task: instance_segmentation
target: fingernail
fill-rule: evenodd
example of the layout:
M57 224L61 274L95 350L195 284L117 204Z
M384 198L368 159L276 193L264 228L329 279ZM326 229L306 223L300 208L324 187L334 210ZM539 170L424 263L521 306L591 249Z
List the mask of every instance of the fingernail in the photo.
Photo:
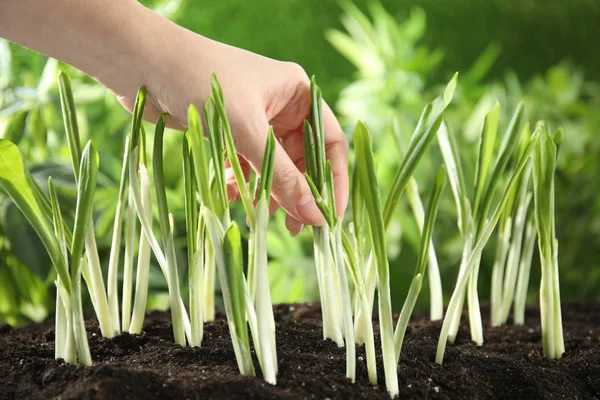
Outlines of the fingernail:
M320 226L324 224L325 220L321 212L317 206L313 196L309 194L305 194L300 199L297 204L297 211L300 216L306 221L312 224Z
M292 237L296 237L304 228L304 224L294 219L295 218L288 217L286 220L286 226L288 229Z
M298 236L304 229L305 225L304 224L300 224L298 229L296 231L292 232L290 232L291 236L294 237Z

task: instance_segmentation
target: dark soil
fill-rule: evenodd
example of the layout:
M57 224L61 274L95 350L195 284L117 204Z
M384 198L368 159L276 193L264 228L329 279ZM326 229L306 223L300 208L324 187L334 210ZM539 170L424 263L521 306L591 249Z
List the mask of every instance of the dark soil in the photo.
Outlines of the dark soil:
M54 333L52 321L15 330L7 326L0 327L0 399L221 399L244 398L318 399L389 398L383 385L383 370L379 359L379 387L373 387L367 382L366 363L363 350L358 350L357 383L351 384L345 377L345 351L330 341L322 340L319 305L296 305L276 306L279 371L277 386L271 386L260 379L239 376L226 323L222 314L215 323L207 323L202 348L183 348L174 344L168 313L152 313L147 316L144 335L137 337L124 334L112 339L101 338L96 320L90 319L87 323L94 366L87 368L69 365L53 359ZM533 309L527 314L527 325L485 329L485 343L481 348L470 343L466 313L456 344L447 348L444 366L433 363L441 323L428 322L426 314L414 317L406 337L398 372L400 383L400 398L464 399L587 399L600 398L600 303L571 303L562 305L567 354L559 361L543 359L538 313Z

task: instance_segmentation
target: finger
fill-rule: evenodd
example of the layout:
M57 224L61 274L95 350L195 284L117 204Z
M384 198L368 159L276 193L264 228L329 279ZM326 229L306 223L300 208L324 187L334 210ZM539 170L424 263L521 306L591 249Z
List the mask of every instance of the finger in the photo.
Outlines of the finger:
M276 200L271 197L270 203L269 206L269 217L270 219L279 208L280 207Z
M292 237L294 237L298 235L304 228L304 223L300 222L290 215L288 214L286 217L286 227L290 233Z
M143 115L143 119L147 121L155 124L162 113L153 103L150 98L146 103L144 109ZM122 106L131 113L133 110L135 102L135 96L126 96L128 97L119 96L118 99ZM167 114L166 118L166 122L165 126L168 128L183 131L186 129L183 125L177 123L173 117Z
M233 170L228 160L226 160L225 165L225 180L226 182L228 199L230 203L237 201L240 197L240 194L237 182L235 178ZM244 176L245 182L248 182L251 172L251 168L247 161L240 157L240 165Z
M317 206L303 175L289 157L279 142L277 141L274 160L272 195L285 211L301 223L320 226L324 224L325 220ZM257 123L243 125L236 136L236 147L238 151L250 164L255 171L260 171L263 159L264 147L266 143L268 128L268 124L263 114L262 120Z
M349 148L348 141L339 123L328 105L324 102L323 110L325 137L325 143L327 158L330 160L333 174L337 216L342 218L348 205L349 191L348 164L348 150Z

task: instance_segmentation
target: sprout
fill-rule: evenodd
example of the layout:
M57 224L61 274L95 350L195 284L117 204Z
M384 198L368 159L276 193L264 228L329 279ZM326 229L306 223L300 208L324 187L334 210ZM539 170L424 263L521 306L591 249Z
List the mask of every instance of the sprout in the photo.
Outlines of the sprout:
M554 206L555 197L554 186L554 177L556 165L557 146L545 127L541 124L539 142L535 149L533 168L535 219L538 233L538 243L541 265L540 302L542 333L544 356L551 358L560 358L565 351L562 324L558 269L558 244L555 231Z
M88 263L82 271L83 276L86 280L94 308L96 312L102 333L103 337L113 337L118 331L118 325L114 326L110 314L107 295L98 254L94 230L94 226L91 213L87 222L88 226L86 230L85 245L85 251ZM60 97L66 134L76 183L78 182L79 178L78 168L80 167L80 159L82 158L79 133L74 102L69 77L60 70L58 78Z

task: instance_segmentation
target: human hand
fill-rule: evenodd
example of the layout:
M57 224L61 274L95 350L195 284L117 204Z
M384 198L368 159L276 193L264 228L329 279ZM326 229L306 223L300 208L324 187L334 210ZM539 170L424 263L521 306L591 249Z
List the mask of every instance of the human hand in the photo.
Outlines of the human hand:
M303 121L309 118L310 100L310 81L303 69L296 64L278 61L210 40L180 27L156 15L151 15L156 36L154 50L140 65L148 95L144 117L155 122L161 112L166 112L171 116L169 122L172 127L182 128L186 125L188 104L195 104L200 111L210 92L210 75L215 72L223 88L228 116L242 167L248 178L251 169L260 171L269 124L273 126L278 143L276 149L271 208L271 214L280 206L287 212L286 225L292 235L297 235L305 224L322 225L325 221L315 203L304 177ZM348 143L339 124L328 105L323 103L323 111L327 157L331 160L334 177L336 204L339 216L343 216L348 200ZM104 80L118 96L121 102L127 109L132 110L138 85L110 86L111 78L105 76ZM233 175L229 169L228 180L228 192L231 201L239 199L239 194Z
M314 201L304 177L303 121L308 118L310 105L309 80L302 68L295 64L278 61L213 41L180 27L146 8L136 0L98 0L91 2L76 0L13 0L0 2L0 36L72 65L111 89L127 109L132 110L138 88L145 85L148 95L144 117L154 123L162 111L171 114L167 121L171 127L183 129L186 125L188 106L193 103L200 111L210 92L210 75L216 73L224 91L227 111L240 160L247 176L251 168L260 171L269 125L273 125L278 142L276 150L272 194L272 213L279 205L288 213L286 224L292 235L298 234L304 224L323 225L325 221ZM348 202L348 143L336 119L327 104L322 104L327 156L331 161L334 177L336 206L339 216L343 215ZM228 190L231 199L235 200L238 195L233 176L229 173Z

